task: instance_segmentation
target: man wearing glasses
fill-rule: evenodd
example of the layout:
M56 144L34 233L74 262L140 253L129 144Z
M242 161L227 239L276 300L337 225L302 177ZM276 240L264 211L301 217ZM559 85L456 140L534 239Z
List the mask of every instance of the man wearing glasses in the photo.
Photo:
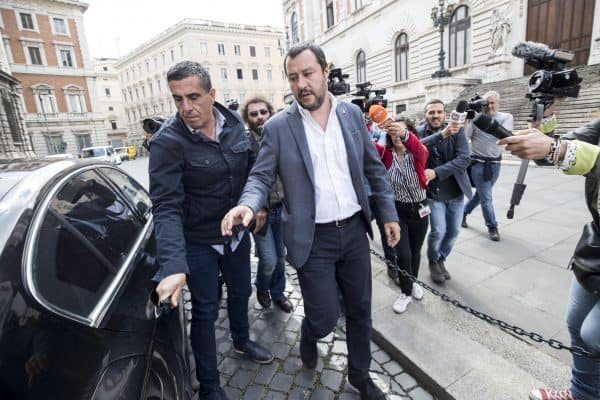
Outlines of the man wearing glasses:
M269 195L268 211L262 210L257 213L257 220L267 220L260 231L255 230L253 233L259 260L255 284L258 303L265 309L270 308L272 302L287 314L293 310L293 305L284 293L285 285L285 249L283 241L281 222L283 191L281 183L278 178L273 191ZM257 153L262 141L263 126L273 113L273 106L266 100L259 96L248 99L242 110L242 116L248 128L250 138Z

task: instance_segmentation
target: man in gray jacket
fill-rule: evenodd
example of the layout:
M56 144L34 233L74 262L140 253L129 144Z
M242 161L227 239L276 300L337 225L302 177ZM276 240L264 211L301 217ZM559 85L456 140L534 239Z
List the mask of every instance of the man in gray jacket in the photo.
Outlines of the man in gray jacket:
M302 362L307 368L314 369L318 362L317 340L332 332L339 317L338 289L342 296L346 312L348 359L348 380L361 393L361 399L384 399L385 395L369 377L371 328L371 272L368 234L372 235L369 203L365 188L368 183L383 220L388 243L392 247L398 243L400 233L392 190L386 179L385 170L370 139L360 109L355 105L338 101L327 90L329 68L323 51L315 44L303 44L292 47L287 53L284 65L295 101L289 108L270 119L264 127L264 137L259 155L238 204L223 218L222 229L224 235L231 235L233 226L242 223L247 227L259 209L264 206L279 174L284 189L283 236L288 252L288 260L297 269L304 302L305 317L302 323L300 350Z

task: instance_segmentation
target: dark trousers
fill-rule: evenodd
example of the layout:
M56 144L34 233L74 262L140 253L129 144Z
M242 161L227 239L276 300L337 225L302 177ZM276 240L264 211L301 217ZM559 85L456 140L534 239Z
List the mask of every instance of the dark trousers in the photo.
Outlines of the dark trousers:
M310 255L305 265L298 269L298 276L304 302L305 317L302 323L302 335L312 342L327 335L335 328L340 312L340 306L338 298L338 287L341 292L346 312L346 330L349 366L348 375L360 380L368 375L371 358L370 346L371 338L371 263L365 223L358 213L347 224L340 228L320 225L316 225L314 238Z
M401 269L416 277L418 276L421 256L421 249L427 232L429 221L428 215L422 219L419 215L419 203L404 203L396 202L396 208L398 213L401 230L401 238L399 244L395 247L397 264ZM412 282L402 274L399 274L401 292L407 295L411 295L412 289Z
M201 385L201 391L209 391L219 385L219 375L217 367L215 331L214 324L218 316L218 277L220 269L227 286L227 305L230 329L234 346L243 343L249 339L248 306L248 299L252 292L250 274L250 241L249 234L245 234L234 253L227 251L223 256L209 245L187 245L187 260L190 271L187 283L191 293L192 307L191 333L190 338L196 362L196 372L197 378Z

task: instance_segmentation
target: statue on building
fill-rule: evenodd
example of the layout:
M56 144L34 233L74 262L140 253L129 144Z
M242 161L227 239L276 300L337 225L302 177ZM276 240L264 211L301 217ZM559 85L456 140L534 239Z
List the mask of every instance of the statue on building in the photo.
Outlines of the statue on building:
M496 8L492 13L490 26L491 40L491 54L495 56L506 55L507 51L508 37L511 31L512 24L510 18L507 16L501 16L508 14L507 9L503 14Z

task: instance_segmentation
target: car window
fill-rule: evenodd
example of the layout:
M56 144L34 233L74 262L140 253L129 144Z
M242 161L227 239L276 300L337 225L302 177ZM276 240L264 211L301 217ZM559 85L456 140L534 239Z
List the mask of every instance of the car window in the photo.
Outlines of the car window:
M84 149L82 152L83 159L84 158L99 157L107 155L106 154L106 149L102 148L93 148L91 149Z
M32 268L32 275L35 287L40 295L54 306L81 316L88 316L126 259L137 237L143 228L142 222L129 207L98 174L92 171L86 171L71 178L57 193L50 203L38 234Z
M123 195L127 197L131 204L135 206L136 210L143 215L152 207L151 201L145 189L135 180L119 170L112 168L100 168L101 172L105 174L121 191Z

